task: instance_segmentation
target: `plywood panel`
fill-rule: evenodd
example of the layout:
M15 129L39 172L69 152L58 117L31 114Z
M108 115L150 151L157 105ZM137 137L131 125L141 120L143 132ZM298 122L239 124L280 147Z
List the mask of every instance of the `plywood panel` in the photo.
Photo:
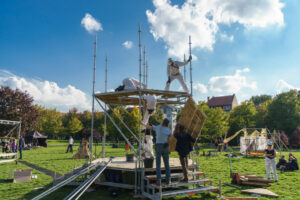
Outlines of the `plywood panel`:
M201 130L204 124L206 119L206 115L205 114L201 109L196 107L196 104L194 100L190 97L186 103L181 113L180 120L179 118L178 123L182 124L185 128L188 133L192 135L193 138L197 139L201 134ZM175 151L176 145L176 138L172 135L169 140L169 148L170 152Z

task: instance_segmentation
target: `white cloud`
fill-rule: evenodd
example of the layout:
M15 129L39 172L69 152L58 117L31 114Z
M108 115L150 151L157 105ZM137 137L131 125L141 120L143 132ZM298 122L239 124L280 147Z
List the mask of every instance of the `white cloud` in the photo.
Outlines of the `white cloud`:
M209 81L210 90L214 92L236 93L237 93L242 90L240 89L247 88L254 90L257 88L256 82L248 82L246 76L243 75L243 73L246 73L250 71L250 69L249 68L245 68L241 70L236 70L235 74L234 75L230 75L220 76L211 77Z
M208 91L207 87L203 84L199 83L195 83L197 84L193 85L193 89L194 89L199 92L203 94L206 94Z
M253 28L257 27L264 28L270 25L276 25L280 26L284 25L284 17L281 9L284 5L278 0L194 0L186 0L184 4L180 7L177 5L172 5L170 0L153 0L155 11L146 10L148 21L151 25L150 30L155 40L162 39L166 44L169 56L174 56L178 58L181 58L183 54L188 52L188 38L190 34L192 38L192 48L200 48L212 50L213 46L216 41L216 34L218 33L220 24L224 24L229 25L235 23L240 24L247 28Z
M133 42L131 41L125 41L123 44L124 47L128 49L131 49L133 45Z
M83 26L89 33L93 33L93 32L101 30L99 31L102 31L103 30L102 25L99 21L96 20L93 16L88 13L86 13L84 18L81 21L81 25L83 25Z
M70 108L76 107L80 110L90 109L91 105L90 99L87 94L71 85L64 88L59 87L55 82L46 81L42 81L34 79L30 80L22 77L19 77L5 70L0 70L0 86L8 86L14 89L18 88L22 91L26 91L34 98L34 102L40 105L50 108L56 108L63 112L67 112Z
M295 89L300 90L300 88L297 88L289 84L285 81L283 80L279 80L276 85L275 88L277 94L284 92L291 91L289 90Z
M231 43L234 39L234 36L232 35L228 36L230 35L224 34L220 34L220 38L225 41L230 41Z

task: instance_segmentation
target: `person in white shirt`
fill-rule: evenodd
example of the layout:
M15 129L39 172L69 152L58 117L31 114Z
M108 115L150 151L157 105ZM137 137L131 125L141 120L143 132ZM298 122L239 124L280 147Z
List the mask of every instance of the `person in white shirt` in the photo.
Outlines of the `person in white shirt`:
M125 78L123 81L123 83L124 87L125 85L124 90L131 90L138 89L142 87L142 88L146 89L146 85L142 83L141 83L137 80L133 78Z
M180 67L183 66L187 65L192 59L191 55L188 60L186 62L174 61L170 58L168 59L168 63L167 70L168 80L166 84L165 90L169 90L171 83L174 79L177 79L180 83L186 93L189 93L189 91L185 82L183 78L183 76L181 72L180 71Z
M146 129L146 125L148 124L150 116L155 112L157 100L156 101L156 96L148 94L143 96L143 100L145 101L145 106L144 104L145 109L142 122L143 126L143 132L145 132L144 139L142 143L142 147L145 152L145 157L148 158L152 158L154 157L153 150L153 137L151 133L151 131Z
M140 88L147 89L146 85L133 78L125 78L124 80L123 78L122 85L118 86L119 87L115 89L116 93L117 91L130 90L135 90Z
M72 154L73 152L73 147L74 141L72 137L73 136L70 136L69 141L68 147L66 153L70 152L69 151L69 149Z

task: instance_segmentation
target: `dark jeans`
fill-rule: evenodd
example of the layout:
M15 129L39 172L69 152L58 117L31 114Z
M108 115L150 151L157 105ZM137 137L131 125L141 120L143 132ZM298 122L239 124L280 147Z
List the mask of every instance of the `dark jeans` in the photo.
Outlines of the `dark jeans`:
M170 179L170 175L169 158L169 149L168 145L161 144L157 144L155 145L156 155L156 170L157 180L161 180L161 155L163 158L165 169L166 177L166 181L169 181Z
M69 149L72 154L73 150L73 145L71 144L69 144L66 152L67 154L69 151Z
M20 156L19 159L22 159L22 150L24 149L20 148L19 149Z
M187 169L188 167L188 160L187 156L179 156L181 165L182 167L183 172L184 176L184 180L185 178L187 181L188 177Z

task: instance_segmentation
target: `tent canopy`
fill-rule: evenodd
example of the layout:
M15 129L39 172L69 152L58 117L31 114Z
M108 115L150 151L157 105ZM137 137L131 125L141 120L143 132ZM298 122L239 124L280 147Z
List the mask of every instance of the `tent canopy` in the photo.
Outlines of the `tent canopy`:
M28 133L24 136L26 137L33 138L35 139L42 138L46 138L48 137L42 134L37 131L32 131L34 132Z

